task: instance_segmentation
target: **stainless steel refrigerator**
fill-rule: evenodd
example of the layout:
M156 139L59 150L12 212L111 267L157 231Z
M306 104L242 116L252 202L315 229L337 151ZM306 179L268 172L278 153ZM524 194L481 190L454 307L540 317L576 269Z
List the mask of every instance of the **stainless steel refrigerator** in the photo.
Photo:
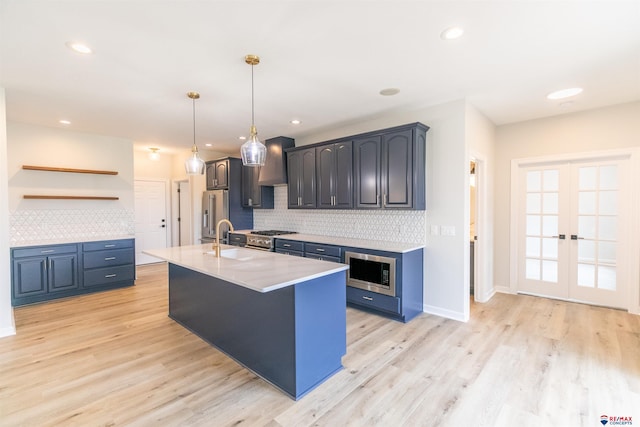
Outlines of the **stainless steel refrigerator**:
M222 219L229 219L229 194L228 190L213 190L203 192L202 207L202 243L206 243L213 242L216 237L216 224ZM220 230L221 234L220 238L220 242L226 242L227 233L229 229L228 224L221 224Z

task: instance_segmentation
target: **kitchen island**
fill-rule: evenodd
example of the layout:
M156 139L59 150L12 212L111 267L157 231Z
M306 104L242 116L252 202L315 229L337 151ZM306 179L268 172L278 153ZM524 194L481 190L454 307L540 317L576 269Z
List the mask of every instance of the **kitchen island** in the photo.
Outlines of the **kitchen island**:
M222 245L221 257L216 257L209 244L149 250L143 252L169 262L169 314L171 318L293 398L299 399L343 367L340 359L346 352L346 265L289 256L274 253Z

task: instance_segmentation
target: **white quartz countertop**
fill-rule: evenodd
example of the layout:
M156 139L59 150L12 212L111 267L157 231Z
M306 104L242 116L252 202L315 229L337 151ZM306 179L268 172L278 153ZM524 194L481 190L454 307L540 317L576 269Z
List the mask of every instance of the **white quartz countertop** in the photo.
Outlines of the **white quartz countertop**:
M362 239L357 239L309 234L299 233L291 234L275 236L277 238L290 240L333 245L391 252L398 253L404 253L413 251L418 249L425 248L424 244L381 241Z
M249 249L226 245L222 245L222 256L218 258L210 252L212 247L211 244L184 246L147 250L142 252L174 264L260 292L268 292L327 275L346 270L348 266L343 264L279 254L272 252Z
M135 238L135 235L119 235L115 236L92 236L84 237L64 238L44 240L38 240L28 241L16 243L11 245L12 248L49 245L67 244L82 243L89 242L110 240L133 239Z

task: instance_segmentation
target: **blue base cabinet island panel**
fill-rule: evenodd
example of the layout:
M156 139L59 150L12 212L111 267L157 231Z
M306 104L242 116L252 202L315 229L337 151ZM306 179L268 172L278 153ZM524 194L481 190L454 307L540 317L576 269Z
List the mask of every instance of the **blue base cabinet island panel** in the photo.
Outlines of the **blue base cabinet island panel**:
M345 288L346 272L342 271L268 292L262 293L170 263L169 268L169 316L210 344L223 352L294 399L299 399L332 375L342 369L342 356L346 354L346 292Z

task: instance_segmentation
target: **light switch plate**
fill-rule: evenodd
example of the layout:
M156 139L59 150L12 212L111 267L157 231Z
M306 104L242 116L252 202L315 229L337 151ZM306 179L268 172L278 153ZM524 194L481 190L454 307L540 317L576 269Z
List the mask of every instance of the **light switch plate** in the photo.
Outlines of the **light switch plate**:
M456 234L455 226L442 226L441 229L441 234L444 236L455 236Z

